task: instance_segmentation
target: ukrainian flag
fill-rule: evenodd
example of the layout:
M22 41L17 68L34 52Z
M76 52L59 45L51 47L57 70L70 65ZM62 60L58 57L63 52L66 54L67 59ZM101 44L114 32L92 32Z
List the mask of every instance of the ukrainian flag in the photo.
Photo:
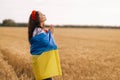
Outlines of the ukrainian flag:
M62 75L61 67L60 65L60 61L59 57L58 50L57 46L51 32L50 33L50 29L47 33L42 33L38 35L31 38L30 41L31 46L30 48L30 52L32 55L32 65L33 69L36 79L37 80L41 80L55 76L60 75Z

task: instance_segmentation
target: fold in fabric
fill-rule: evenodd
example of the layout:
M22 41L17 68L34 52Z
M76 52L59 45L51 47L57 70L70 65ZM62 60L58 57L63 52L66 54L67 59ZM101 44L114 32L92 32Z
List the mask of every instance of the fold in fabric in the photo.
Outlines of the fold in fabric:
M56 50L50 50L52 51L45 52L39 56L40 55L34 55L32 59L33 59L32 62L33 60L32 64L34 73L37 80L41 80L55 76L60 75L62 75L60 63L59 54L58 56L58 51Z
M34 73L36 80L41 80L55 76L62 75L62 72L60 62L59 55L58 51L57 46L53 37L50 31L47 32L49 33L42 33L36 36L31 38L30 42L31 44L30 51L32 55L32 65Z
M48 33L42 33L38 35L36 35L36 36L31 38L30 41L31 46L30 49L30 53L34 55L39 55L43 53L44 52L51 50L56 50L57 48L57 46L53 37L49 29Z

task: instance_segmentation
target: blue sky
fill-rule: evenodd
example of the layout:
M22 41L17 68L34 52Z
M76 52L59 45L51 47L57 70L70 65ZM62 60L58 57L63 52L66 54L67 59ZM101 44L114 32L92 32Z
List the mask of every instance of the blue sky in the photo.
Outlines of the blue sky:
M118 0L0 0L0 22L1 22L5 19L12 19L16 21L17 22L28 22L28 19L30 14L32 10L38 10L45 14L47 18L46 24L57 24L61 25L65 24L86 25L120 25L120 1Z

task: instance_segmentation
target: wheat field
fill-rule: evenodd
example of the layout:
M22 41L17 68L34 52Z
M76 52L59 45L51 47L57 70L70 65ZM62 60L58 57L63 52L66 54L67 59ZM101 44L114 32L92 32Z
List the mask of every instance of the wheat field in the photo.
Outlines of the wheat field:
M81 28L57 28L56 27L54 36L58 45L59 52L61 63L62 72L62 76L60 76L54 77L54 80L120 80L120 29L105 29L85 28L87 29ZM35 80L31 65L31 56L29 50L29 45L30 47L27 37L27 28L22 27L22 28L15 27L9 28L11 27L0 27L0 80Z

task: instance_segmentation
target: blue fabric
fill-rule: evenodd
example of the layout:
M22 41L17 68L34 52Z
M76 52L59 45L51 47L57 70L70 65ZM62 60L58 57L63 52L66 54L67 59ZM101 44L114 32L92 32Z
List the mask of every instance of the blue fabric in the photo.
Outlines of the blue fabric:
M31 46L30 47L30 53L33 55L39 55L43 53L44 52L46 52L52 50L56 50L57 48L57 46L51 32L50 31L49 29L48 33L42 33L31 38L30 41Z

